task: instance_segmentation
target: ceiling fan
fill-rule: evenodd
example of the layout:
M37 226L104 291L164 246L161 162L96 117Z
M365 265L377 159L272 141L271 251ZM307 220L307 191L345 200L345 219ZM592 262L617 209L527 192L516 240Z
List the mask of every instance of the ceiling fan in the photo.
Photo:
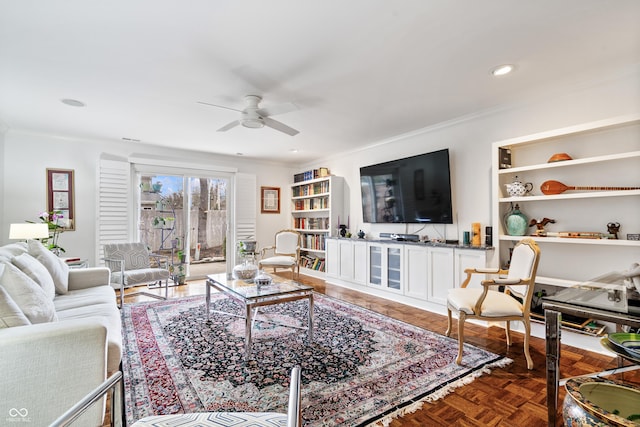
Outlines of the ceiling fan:
M242 114L240 118L229 123L217 130L222 133L239 125L249 128L260 128L267 126L284 133L293 136L299 133L299 131L271 118L271 116L297 110L298 108L295 104L289 103L267 108L262 108L258 107L263 97L256 95L246 95L244 98L246 106L243 110L240 110L230 107L202 102L197 102L201 104L236 111Z

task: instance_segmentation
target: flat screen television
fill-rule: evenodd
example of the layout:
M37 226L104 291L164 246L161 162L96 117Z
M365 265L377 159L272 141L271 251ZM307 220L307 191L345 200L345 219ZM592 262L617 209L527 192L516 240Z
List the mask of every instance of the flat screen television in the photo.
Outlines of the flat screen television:
M360 179L362 199L363 219L364 223L422 223L449 224L453 223L449 157L448 149L441 150L373 165L365 166L360 168Z

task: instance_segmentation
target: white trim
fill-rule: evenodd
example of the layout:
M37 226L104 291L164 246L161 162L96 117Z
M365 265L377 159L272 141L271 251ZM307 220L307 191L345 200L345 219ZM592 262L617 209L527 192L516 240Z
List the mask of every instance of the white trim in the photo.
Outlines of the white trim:
M140 165L159 166L164 167L183 168L191 171L196 170L221 172L232 173L237 173L238 169L233 167L196 163L192 161L179 161L174 158L164 157L149 157L149 155L137 154L131 154L127 160L133 164Z

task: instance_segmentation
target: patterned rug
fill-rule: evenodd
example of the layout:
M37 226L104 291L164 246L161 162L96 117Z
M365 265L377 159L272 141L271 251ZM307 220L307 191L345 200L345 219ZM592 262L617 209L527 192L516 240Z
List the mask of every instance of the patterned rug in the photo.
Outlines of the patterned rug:
M223 313L243 314L238 303L220 294L213 294L211 320L206 320L203 296L157 302L129 304L123 307L124 343L123 367L127 421L131 422L148 415L213 411L261 411L286 412L290 368L296 364L302 367L302 407L304 426L362 426L372 424L386 425L394 418L419 409L424 401L433 401L496 367L506 366L511 360L466 344L462 367L456 365L457 341L320 294L314 294L315 331L312 345L306 342L306 331L274 324L306 326L308 305L306 301L298 301L262 308L254 327L252 351L254 360L244 361L244 319Z

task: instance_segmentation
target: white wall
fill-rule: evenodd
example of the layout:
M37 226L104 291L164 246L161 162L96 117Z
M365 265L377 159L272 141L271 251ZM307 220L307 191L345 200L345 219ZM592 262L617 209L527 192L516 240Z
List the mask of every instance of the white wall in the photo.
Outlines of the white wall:
M0 192L4 190L4 196L0 198L5 203L0 215L1 244L8 243L9 223L37 220L38 214L46 209L46 168L74 169L75 176L76 231L66 232L61 236L60 244L67 250L66 255L88 257L92 266L96 264L95 255L96 200L98 159L102 152L126 158L131 154L169 157L177 161L236 168L240 171L257 175L257 187L264 186L281 187L281 214L260 214L259 191L257 191L257 239L260 247L273 244L273 236L277 230L288 227L290 220L289 187L294 171L286 166L243 158L223 156L117 141L81 141L15 131L8 131L4 136L4 148L0 155L2 170L0 177Z
M444 234L446 238L462 240L462 232L470 229L471 222L480 222L482 226L491 225L491 196L490 185L491 163L491 144L496 141L621 115L640 112L640 71L635 69L626 74L586 87L575 88L563 94L549 94L540 97L534 102L524 103L438 125L392 139L375 143L366 149L329 157L304 166L300 170L321 166L330 168L332 174L345 177L346 192L344 197L349 211L352 233L361 228L372 238L377 238L380 232L413 233L420 229L421 225L375 224L362 224L362 215L359 176L359 168L363 166L449 147L452 173L452 195L454 202L454 215L457 219L457 225L428 225L420 234L434 238ZM628 269L627 259L619 263L613 251L610 259L601 260L607 269ZM640 262L640 254L635 254L636 259Z

